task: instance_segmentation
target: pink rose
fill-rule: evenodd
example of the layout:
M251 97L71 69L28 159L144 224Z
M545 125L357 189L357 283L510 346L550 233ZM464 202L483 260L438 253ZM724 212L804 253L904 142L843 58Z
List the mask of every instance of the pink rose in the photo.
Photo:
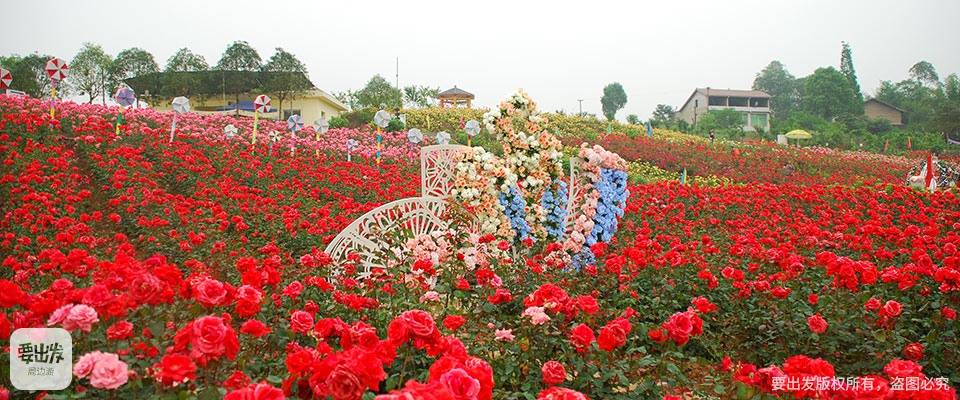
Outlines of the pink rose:
M508 342L512 341L516 337L512 333L512 329L499 329L495 331L495 337L497 341Z
M85 354L78 359L73 368L73 374L78 378L84 378L92 372L95 362L101 357L102 353L98 351L96 351L89 353Z
M128 365L121 361L116 354L108 353L103 353L96 362L90 375L90 383L94 388L107 389L115 389L126 383L128 379Z
M63 328L69 331L80 329L81 331L89 333L91 330L93 323L99 322L97 311L91 307L82 304L72 307L69 311L69 313L63 323Z
M69 305L63 306L54 311L50 317L47 322L47 326L53 326L59 324L64 321L69 314L74 305Z

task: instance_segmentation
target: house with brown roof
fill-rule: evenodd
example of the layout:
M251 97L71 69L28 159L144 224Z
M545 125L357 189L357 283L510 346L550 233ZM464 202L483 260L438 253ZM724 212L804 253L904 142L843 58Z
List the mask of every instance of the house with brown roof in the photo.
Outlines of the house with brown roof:
M886 119L895 127L903 127L903 118L904 110L885 102L875 99L868 99L864 104L864 111L867 118L871 120L876 120L881 118Z
M684 120L692 125L696 125L699 117L711 110L733 109L742 113L743 117L743 131L754 131L758 128L770 132L770 120L772 113L770 106L771 96L765 92L753 90L724 90L708 88L699 88L694 91L675 115L680 119Z

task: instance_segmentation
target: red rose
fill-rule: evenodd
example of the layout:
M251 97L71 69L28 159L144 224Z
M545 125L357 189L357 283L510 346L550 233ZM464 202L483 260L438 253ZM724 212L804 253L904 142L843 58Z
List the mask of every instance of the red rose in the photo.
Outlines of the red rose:
M294 281L287 285L287 286L283 291L284 295L295 299L301 294L304 289L304 285L298 281Z
M583 323L572 328L570 341L577 350L579 352L585 352L590 346L595 339L594 331L588 326Z
M333 399L338 400L360 399L366 389L357 374L345 364L340 364L334 368L327 378L324 383L325 393L330 395Z
M241 371L235 371L222 383L222 387L233 390L238 390L248 385L252 380Z
M401 317L397 317L388 325L387 332L388 338L391 343L398 344L404 343L409 340L409 330L407 325ZM318 321L318 328L320 324Z
M236 354L239 350L239 343L235 332L223 318L212 316L205 316L197 319L189 323L175 335L175 349L184 349L189 345L191 349L190 356L202 366L206 366L206 362L210 359L215 359L225 355L228 359L234 359Z
M306 334L314 328L314 316L304 311L297 310L293 312L290 318L290 330L296 333L302 333Z
M886 302L880 312L880 315L883 316L894 317L900 315L902 311L902 305L895 301L891 300Z
M706 314L711 312L717 309L716 305L712 304L709 300L702 296L696 298L692 300L692 304L696 307L697 311L702 314Z
M560 387L553 387L543 390L538 396L537 400L589 400L588 396L574 390Z
M155 373L155 379L164 386L177 386L191 380L196 380L195 372L197 367L192 360L188 357L180 355L167 355L162 358L160 363L154 365Z
M922 377L926 376L922 373L922 366L914 362L898 359L894 359L887 364L884 368L884 372L891 378Z
M286 398L283 391L264 382L263 382L243 388L229 393L224 397L224 400L285 400Z
M923 350L923 346L919 343L911 343L905 347L904 352L905 357L910 360L916 362L923 358L924 355Z
M443 384L438 381L426 384L422 384L413 380L408 380L403 389L398 391L393 391L388 394L377 395L374 400L409 400L413 399L422 400L456 400Z
M599 311L599 305L597 301L593 296L585 295L578 295L577 300L577 306L584 312L589 315L592 315Z
M812 332L817 334L821 334L825 332L829 324L821 317L819 313L815 314L815 315L808 318L808 325Z
M957 313L956 311L949 307L944 306L941 310L941 314L945 319L950 320L955 320L957 317Z
M491 304L499 304L506 303L512 301L512 295L508 291L501 289L497 289L494 295L488 296L488 299Z
M460 368L455 368L448 371L441 376L439 381L448 389L455 399L476 399L479 393L481 388L479 380L474 378L466 371Z
M205 307L210 308L217 306L223 305L227 303L227 291L222 282L212 279L206 279L199 283L194 288L194 299Z
M6 279L0 279L0 308L10 308L14 306L23 304L26 298L26 296L19 285Z
M448 315L443 322L443 326L447 329L451 331L455 331L463 325L467 320L461 316L457 315Z
M272 331L272 330L260 321L255 319L245 321L240 330L241 333L248 334L254 337L260 337L264 336Z
M121 340L129 338L132 334L133 324L127 321L119 321L107 329L107 338L110 340Z
M565 381L566 377L566 372L564 366L557 361L551 360L544 364L541 369L543 383L549 386L559 385Z
M874 311L878 310L882 306L879 300L875 298L871 298L871 299L867 301L864 305L864 308L869 311Z
M310 369L311 365L315 359L314 353L306 349L288 354L285 360L285 364L290 375L296 376L301 374Z
M597 339L600 349L607 351L611 351L625 343L626 339L626 333L618 326L612 326L608 325L600 329L600 333Z
M134 278L130 285L130 296L139 304L145 304L154 305L159 303L160 295L163 291L163 282L151 273L143 273Z
M656 329L648 332L648 337L652 340L657 343L661 343L666 341L668 339L664 334L663 330L661 329Z
M402 313L401 317L406 324L409 331L413 336L423 338L432 336L437 329L434 320L430 314L421 310L410 310Z
M815 294L810 294L808 297L808 302L812 305L817 305L819 299L819 295Z

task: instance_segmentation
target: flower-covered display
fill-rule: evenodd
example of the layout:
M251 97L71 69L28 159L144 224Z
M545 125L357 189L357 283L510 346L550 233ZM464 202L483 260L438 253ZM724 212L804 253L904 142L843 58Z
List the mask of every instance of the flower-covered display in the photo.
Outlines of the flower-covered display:
M622 158L598 146L591 148L583 147L578 157L583 160L578 163L583 170L583 191L586 195L578 199L576 216L571 219L567 212L570 190L565 180L560 140L544 128L548 121L540 115L535 103L526 92L520 90L509 96L494 109L484 114L483 120L486 127L503 146L503 158L499 158L479 146L466 152L456 167L453 193L455 198L476 214L481 234L494 234L497 238L516 245L541 241L558 242L565 240L564 249L574 254L598 242L608 242L616 231L618 218L622 216L628 194L626 189L627 165Z

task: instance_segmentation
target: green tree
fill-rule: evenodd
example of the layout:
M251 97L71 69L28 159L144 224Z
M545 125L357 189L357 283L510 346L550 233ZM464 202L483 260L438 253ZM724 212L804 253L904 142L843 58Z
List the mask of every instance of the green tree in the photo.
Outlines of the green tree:
M851 88L852 89L858 104L851 112L857 115L861 115L864 113L863 108L863 97L853 64L851 48L848 43L842 42L841 60L840 67L840 71L847 79Z
M187 48L181 48L172 56L168 60L165 71L170 72L188 72L205 71L209 69L209 66L203 56L195 54Z
M627 102L627 96L621 84L614 82L604 87L601 99L602 109L604 116L610 121L614 120L616 112L624 107Z
M918 84L925 84L931 87L935 87L940 86L939 77L933 65L926 61L920 61L912 66L909 70L910 76L916 80Z
M356 110L360 108L359 103L357 99L356 92L349 89L343 92L335 92L331 94L341 102L346 105L352 110Z
M102 96L105 103L105 93L111 88L115 86L115 80L112 71L112 58L106 54L101 46L93 43L85 42L82 47L69 64L70 70L69 85L81 95L88 95L90 104L97 96Z
M408 107L427 108L431 106L439 93L441 89L437 88L431 88L427 86L407 86L403 88L403 95L404 101Z
M640 123L640 118L635 114L629 114L626 119L629 124L635 125L639 125Z
M356 93L358 104L361 108L395 108L402 106L402 94L400 90L393 86L381 75L377 74L369 80L365 87Z
M724 131L728 134L734 132L738 133L742 132L742 128L745 123L744 116L742 112L729 108L725 109L711 110L706 113L701 115L698 119L697 126L699 132L707 132L711 129Z
M283 114L283 110L282 105L285 100L295 98L302 93L313 87L307 75L307 70L304 64L292 54L277 46L274 54L263 67L263 71L267 74L264 80L265 83L264 88L266 92L273 94L278 101L278 107L281 117Z
M794 76L788 72L782 63L777 60L773 60L762 71L757 74L752 87L755 90L762 91L772 96L771 108L776 118L781 119L787 119L794 112L799 110L802 103L802 86Z
M258 52L245 41L236 41L226 49L216 67L220 73L222 93L234 95L235 104L239 104L239 98L241 94L245 93L258 86L258 76L255 72L261 69L262 60ZM238 106L235 113L240 114Z
M675 119L676 110L672 106L664 104L658 104L655 109L653 113L653 119L657 121L661 121L666 127L670 127Z
M197 72L206 71L209 67L204 58L200 55L195 54L187 48L182 48L169 58L162 77L163 94L168 98L179 96L192 96L204 93L201 77Z
M152 54L138 47L132 48L123 50L117 54L113 64L113 69L114 75L121 79L125 79L148 74L161 72Z
M846 76L832 67L817 68L813 74L805 79L804 111L819 116L827 120L831 120L840 114L847 113L858 115L863 115L863 104L862 99L858 97Z
M152 87L154 89L146 89L147 92L151 90L155 93L159 93L160 83L160 69L152 54L142 48L134 47L122 51L118 53L112 65L112 74L118 82L137 77L151 77ZM137 107L139 107L140 98L150 93L148 93L140 93L137 97Z
M954 102L960 102L960 77L955 73L951 73L945 80L943 86L944 93L946 100Z
M18 55L14 55L7 57L0 57L0 65L9 70L13 78L10 88L21 91L34 98L42 98L50 93L51 89L51 82L45 71L46 61L54 57L47 55L40 55L36 53L22 57Z

